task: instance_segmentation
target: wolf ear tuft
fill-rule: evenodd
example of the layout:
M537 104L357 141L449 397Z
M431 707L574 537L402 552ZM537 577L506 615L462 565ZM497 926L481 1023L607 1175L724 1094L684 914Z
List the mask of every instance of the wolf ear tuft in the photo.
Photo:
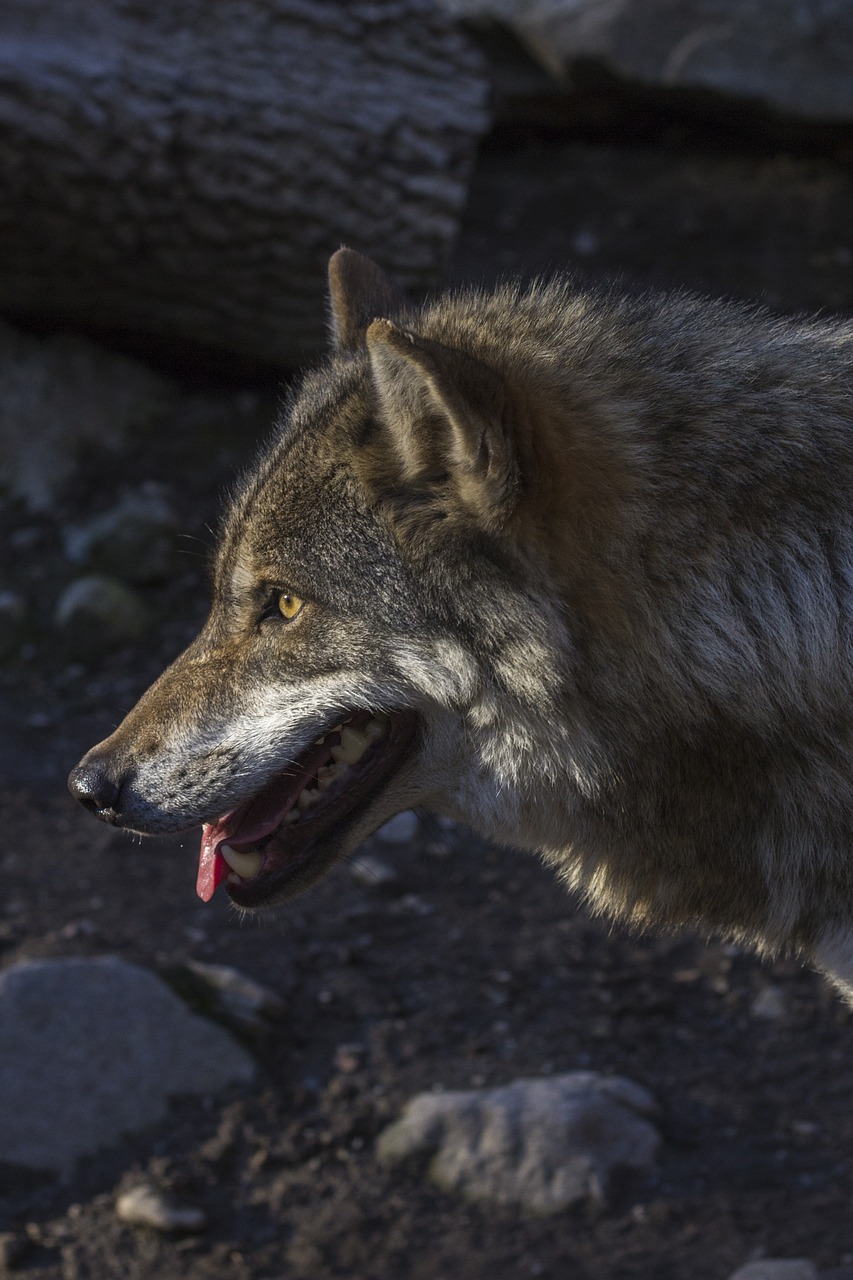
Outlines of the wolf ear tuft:
M333 348L340 351L354 351L364 346L367 327L374 318L397 312L404 304L405 300L378 265L364 255L347 248L341 248L332 255L328 269L330 311Z
M374 386L404 484L425 484L438 475L448 475L463 506L474 512L486 526L497 528L512 508L518 476L514 450L508 428L507 391L499 376L472 356L401 329L383 318L371 322L366 336Z

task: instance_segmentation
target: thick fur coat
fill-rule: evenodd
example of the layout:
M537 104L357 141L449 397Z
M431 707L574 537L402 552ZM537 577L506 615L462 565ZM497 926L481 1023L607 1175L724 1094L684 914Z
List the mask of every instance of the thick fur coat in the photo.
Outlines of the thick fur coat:
M221 536L212 613L200 637L72 775L72 790L103 818L146 832L167 831L240 813L223 831L248 832L244 816L336 721L363 710L388 712L397 748L358 803L287 859L280 829L257 877L228 878L234 901L248 907L284 896L312 880L394 812L417 803L454 816L493 838L540 853L597 908L641 926L698 925L769 951L794 949L844 985L853 973L853 675L853 326L832 320L778 320L757 309L678 294L635 297L578 289L570 280L444 294L418 308L405 303L370 261L343 250L330 266L334 350L287 404L275 439L235 497ZM284 591L300 606L292 621L270 613Z

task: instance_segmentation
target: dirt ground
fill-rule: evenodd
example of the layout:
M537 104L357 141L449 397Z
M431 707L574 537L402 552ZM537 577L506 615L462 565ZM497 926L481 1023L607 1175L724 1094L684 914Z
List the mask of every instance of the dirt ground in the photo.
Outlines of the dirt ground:
M241 923L222 899L203 906L193 893L198 851L194 838L137 844L89 819L64 793L64 775L83 749L104 734L188 636L206 608L204 551L234 469L250 455L255 441L180 423L118 460L91 459L53 512L35 519L11 502L0 506L0 538L12 551L0 569L0 585L22 589L46 617L42 636L0 672L0 768L4 821L0 964L29 957L110 952L165 972L189 958L234 965L283 994L289 1013L254 1046L263 1070L256 1090L210 1104L176 1102L169 1122L85 1163L69 1185L47 1182L0 1163L0 1230L15 1233L14 1271L35 1280L226 1280L507 1280L526 1276L583 1280L721 1280L753 1256L809 1257L828 1272L853 1264L853 1019L818 979L789 962L766 968L734 949L695 938L635 939L584 916L534 858L491 847L426 818L412 847L380 849L398 876L392 885L361 883L344 867L270 923ZM679 285L764 300L777 308L853 309L853 182L839 157L690 148L677 138L641 148L591 147L530 135L484 148L451 277L458 280L572 265L590 276L615 273L631 283ZM580 1068L625 1074L649 1088L662 1107L663 1155L654 1177L621 1185L607 1207L542 1219L460 1203L407 1172L386 1172L373 1157L375 1136L414 1091L458 1088ZM58 653L49 618L69 568L61 555L60 531L69 520L104 506L127 479L160 481L178 503L187 540L170 583L146 589L159 621L156 643L86 666ZM207 1215L208 1228L196 1236L169 1237L121 1225L113 1211L116 1191L143 1174ZM258 387L255 436L265 432L276 389ZM770 985L772 1019L753 1006Z

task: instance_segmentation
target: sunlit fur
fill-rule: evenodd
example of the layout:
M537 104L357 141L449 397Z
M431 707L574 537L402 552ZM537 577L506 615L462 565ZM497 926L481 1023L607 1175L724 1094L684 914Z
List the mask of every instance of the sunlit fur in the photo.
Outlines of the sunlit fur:
M127 825L157 832L213 818L262 787L343 709L415 707L424 725L418 748L338 854L393 812L417 802L452 815L494 838L540 853L597 908L641 926L697 925L767 950L792 949L843 979L853 915L853 687L853 393L853 327L837 321L773 319L761 311L682 295L630 297L580 290L569 280L442 295L418 308L402 302L373 265L344 250L332 267L333 352L288 404L274 441L235 497L223 530L212 615L202 635L99 751L127 773ZM272 629L257 619L268 588L289 589L308 603L293 624Z

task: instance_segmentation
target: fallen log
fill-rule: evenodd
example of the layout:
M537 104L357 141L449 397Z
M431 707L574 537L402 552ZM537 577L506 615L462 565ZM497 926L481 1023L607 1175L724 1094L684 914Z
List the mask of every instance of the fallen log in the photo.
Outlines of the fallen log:
M182 0L180 4L144 5L137 0L5 0L0 17L0 309L14 318L183 341L290 368L324 342L324 276L328 254L343 243L371 253L403 287L416 290L435 282L453 243L475 145L487 124L486 89L478 55L452 21L421 0Z

